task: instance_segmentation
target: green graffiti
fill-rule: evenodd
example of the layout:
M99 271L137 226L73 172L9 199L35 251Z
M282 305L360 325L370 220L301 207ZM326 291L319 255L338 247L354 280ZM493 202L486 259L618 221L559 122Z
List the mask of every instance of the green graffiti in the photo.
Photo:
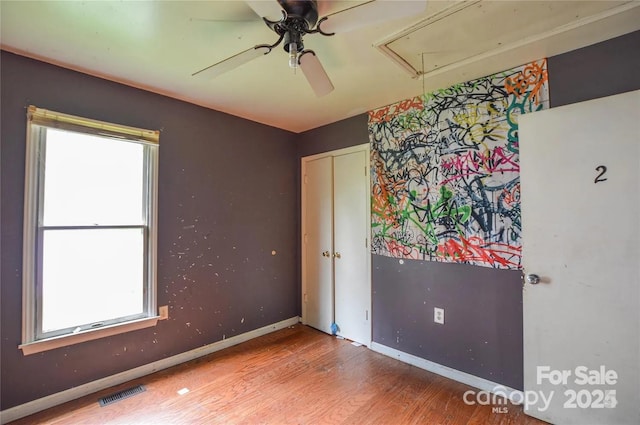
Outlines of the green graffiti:
M445 186L439 188L439 200L433 204L428 203L426 207L416 205L417 192L412 190L409 194L409 200L404 207L400 208L395 197L387 196L387 209L395 219L395 225L385 221L382 213L373 213L380 218L382 222L373 222L372 227L382 227L378 234L385 238L391 238L401 243L401 240L396 236L392 236L388 232L398 227L401 231L395 234L407 234L406 229L410 223L420 231L434 247L438 244L438 225L453 227L458 234L464 235L464 227L471 217L472 210L470 205L457 205L452 191ZM413 246L423 252L427 252L427 246Z

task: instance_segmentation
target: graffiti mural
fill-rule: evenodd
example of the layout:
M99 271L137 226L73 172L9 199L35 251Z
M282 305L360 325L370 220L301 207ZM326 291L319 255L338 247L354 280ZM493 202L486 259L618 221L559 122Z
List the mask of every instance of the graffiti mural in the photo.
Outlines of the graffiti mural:
M521 269L520 194L517 121L520 114L548 108L548 77L545 59L504 72L453 86L369 112L369 132L372 159L372 253L400 258L463 263L505 269Z

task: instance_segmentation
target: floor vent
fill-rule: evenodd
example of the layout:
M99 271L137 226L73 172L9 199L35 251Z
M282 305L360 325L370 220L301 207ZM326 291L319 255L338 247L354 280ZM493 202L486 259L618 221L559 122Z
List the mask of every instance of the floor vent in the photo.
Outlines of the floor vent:
M99 403L101 407L108 405L143 392L145 391L145 387L142 385L138 385L138 386L123 390L99 399Z

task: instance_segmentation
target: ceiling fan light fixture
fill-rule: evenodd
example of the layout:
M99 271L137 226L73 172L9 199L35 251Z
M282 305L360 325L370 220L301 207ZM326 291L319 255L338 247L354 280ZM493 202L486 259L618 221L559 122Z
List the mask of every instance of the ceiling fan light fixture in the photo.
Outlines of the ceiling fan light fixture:
M297 44L292 42L289 46L289 64L290 68L295 69L297 68L298 62L298 53Z
M298 63L298 53L304 50L304 46L302 38L302 33L295 28L296 27L292 27L287 29L286 33L284 35L284 50L289 53L289 65L292 69L296 70Z

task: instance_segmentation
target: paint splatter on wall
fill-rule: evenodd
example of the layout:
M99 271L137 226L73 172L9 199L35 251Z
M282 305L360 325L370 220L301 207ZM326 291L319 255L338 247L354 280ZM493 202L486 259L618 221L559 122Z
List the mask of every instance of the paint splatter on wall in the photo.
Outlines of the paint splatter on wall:
M369 112L369 131L372 160L372 253L401 258L463 263L503 269L521 269L521 242L520 193L517 119L520 114L548 108L548 77L545 59L497 74L453 86Z

